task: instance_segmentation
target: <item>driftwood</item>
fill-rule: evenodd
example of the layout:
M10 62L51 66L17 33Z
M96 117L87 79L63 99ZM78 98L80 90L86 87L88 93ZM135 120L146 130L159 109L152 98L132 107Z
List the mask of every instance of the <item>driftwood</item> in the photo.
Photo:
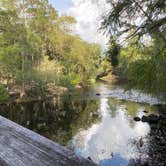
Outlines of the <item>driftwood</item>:
M93 166L97 165L95 164L91 161L87 159L85 159L76 155L71 151L48 139L36 133L0 116L0 165L3 166Z
M105 71L101 73L96 76L96 80L97 80L106 76L112 71L110 70L106 71Z

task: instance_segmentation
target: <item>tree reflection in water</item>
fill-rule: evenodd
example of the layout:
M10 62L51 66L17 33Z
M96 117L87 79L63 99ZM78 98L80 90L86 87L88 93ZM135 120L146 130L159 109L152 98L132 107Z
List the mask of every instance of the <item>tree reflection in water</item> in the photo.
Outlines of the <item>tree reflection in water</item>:
M145 114L145 110L150 113L158 113L158 108L145 104L111 98L107 94L111 90L105 86L101 86L96 89L98 90L87 91L87 94L69 94L64 97L57 97L46 101L32 102L21 104L0 105L0 114L24 126L61 144L73 149L76 153L81 155L86 158L90 157L94 161L103 166L118 164L124 166L132 159L142 158L146 158L147 154L150 158L154 158L153 154L153 150L158 151L157 147L152 150L148 149L154 142L152 130L150 132L150 126L146 123L132 121L134 116L138 116L140 117ZM144 146L140 141L147 142L149 146ZM96 96L97 91L104 95ZM151 133L151 138L147 137L148 133Z
M0 114L5 117L25 127L30 129L59 143L65 146L69 140L81 129L86 129L90 127L94 123L100 119L100 118L96 112L99 106L99 100L79 100L74 99L74 101L71 97L65 98L61 97L57 97L49 101L32 102L21 104L11 104L7 106L4 105L0 107Z

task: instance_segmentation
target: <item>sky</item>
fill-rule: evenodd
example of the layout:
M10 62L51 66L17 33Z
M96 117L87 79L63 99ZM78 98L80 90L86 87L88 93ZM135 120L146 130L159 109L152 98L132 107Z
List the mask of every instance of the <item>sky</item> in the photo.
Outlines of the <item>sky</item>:
M110 7L108 3L105 2L108 0L49 0L50 2L59 12L61 14L65 13L66 14L72 16L76 19L77 22L75 26L74 31L83 39L88 42L93 43L97 43L101 45L104 50L108 41L108 37L104 36L103 34L98 32L99 26L100 28L101 19L102 15L108 11Z
M72 0L49 0L50 3L61 13L66 13L64 12L68 11L69 8L73 6Z

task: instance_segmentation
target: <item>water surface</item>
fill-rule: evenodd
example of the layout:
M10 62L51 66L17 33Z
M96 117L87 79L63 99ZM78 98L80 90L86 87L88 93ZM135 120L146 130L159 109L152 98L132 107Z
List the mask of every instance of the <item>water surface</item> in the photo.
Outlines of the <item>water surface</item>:
M80 90L73 92L71 92L65 96L52 99L46 101L34 102L19 104L2 105L0 108L0 114L5 117L14 121L17 123L51 139L73 150L78 154L86 158L90 158L95 162L103 166L127 166L131 159L142 158L146 159L148 156L149 141L147 136L150 132L150 126L146 123L132 121L134 116L143 116L145 110L151 113L160 114L158 107L147 104L143 104L120 98L121 96L115 98L111 96L115 87L111 87L101 84L92 88L84 90ZM96 95L96 93L100 93L100 95ZM149 97L147 101L151 101ZM146 146L142 146L143 143Z

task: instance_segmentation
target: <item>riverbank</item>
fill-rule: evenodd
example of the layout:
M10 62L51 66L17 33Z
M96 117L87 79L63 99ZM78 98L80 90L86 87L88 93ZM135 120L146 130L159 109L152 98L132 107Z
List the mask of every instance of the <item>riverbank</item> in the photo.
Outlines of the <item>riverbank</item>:
M142 92L144 91L134 89L126 90L125 87L118 84L117 86L116 84L110 85L105 83L105 84L101 85L103 86L103 91L101 94L99 89L97 94L96 92L96 96L99 97L105 97L116 98L120 100L129 100L134 102L147 104L152 105L157 105L159 106L166 105L166 101L159 95L158 96L153 94L147 93Z
M6 87L6 91L5 94L7 97L8 98L4 101L0 101L0 104L13 103L22 103L36 101L44 100L50 98L52 98L56 96L59 96L65 93L69 92L69 88L64 87L60 86L56 86L52 84L50 84L44 87L25 87L25 90L24 95L21 96L21 86L16 85L8 87Z
M145 123L148 123L150 127L150 131L147 137L145 138L141 138L137 143L139 142L139 145L141 141L141 146L140 148L142 149L147 146L148 146L148 150L147 153L146 158L143 158L141 157L137 159L133 160L131 160L130 164L127 166L135 166L139 165L144 166L165 166L166 164L166 159L165 161L166 155L166 115L161 115L151 114L149 115L144 115L140 118L141 117L135 117L134 120L137 121L141 121ZM143 140L148 140L148 142Z
M66 94L70 94L70 92L80 90L88 89L97 85L97 86L101 84L104 86L103 89L107 89L101 93L100 94L100 89L96 89L97 94L89 93L88 96L93 96L93 95L100 98L101 97L105 97L116 98L122 100L129 100L134 102L147 104L152 105L160 106L164 106L166 105L166 101L159 95L158 96L153 94L147 93L145 93L140 90L133 89L129 90L126 90L124 86L119 84L110 84L107 82L100 81L97 82L92 84L88 86L86 86L80 83L75 86L71 88L64 87L51 84L48 85L42 89L43 88L36 87L30 88L26 88L26 92L24 96L20 97L20 91L21 87L17 86L13 86L13 87L8 89L8 93L10 97L8 101L4 103L8 103L15 102L22 103L34 101L38 101L47 99L52 98ZM0 102L1 105L5 102Z
M115 69L113 70L106 75L100 78L99 80L106 83L107 84L118 86L123 86L125 91L130 91L130 90L132 91L133 89L138 91L140 92L149 93L153 95L154 96L158 97L163 100L165 100L166 98L166 93L165 89L163 90L160 89L160 85L156 86L158 87L151 88L147 86L147 87L142 86L138 84L133 84L132 85L131 80L128 79L127 75L126 75L121 71L123 70Z

